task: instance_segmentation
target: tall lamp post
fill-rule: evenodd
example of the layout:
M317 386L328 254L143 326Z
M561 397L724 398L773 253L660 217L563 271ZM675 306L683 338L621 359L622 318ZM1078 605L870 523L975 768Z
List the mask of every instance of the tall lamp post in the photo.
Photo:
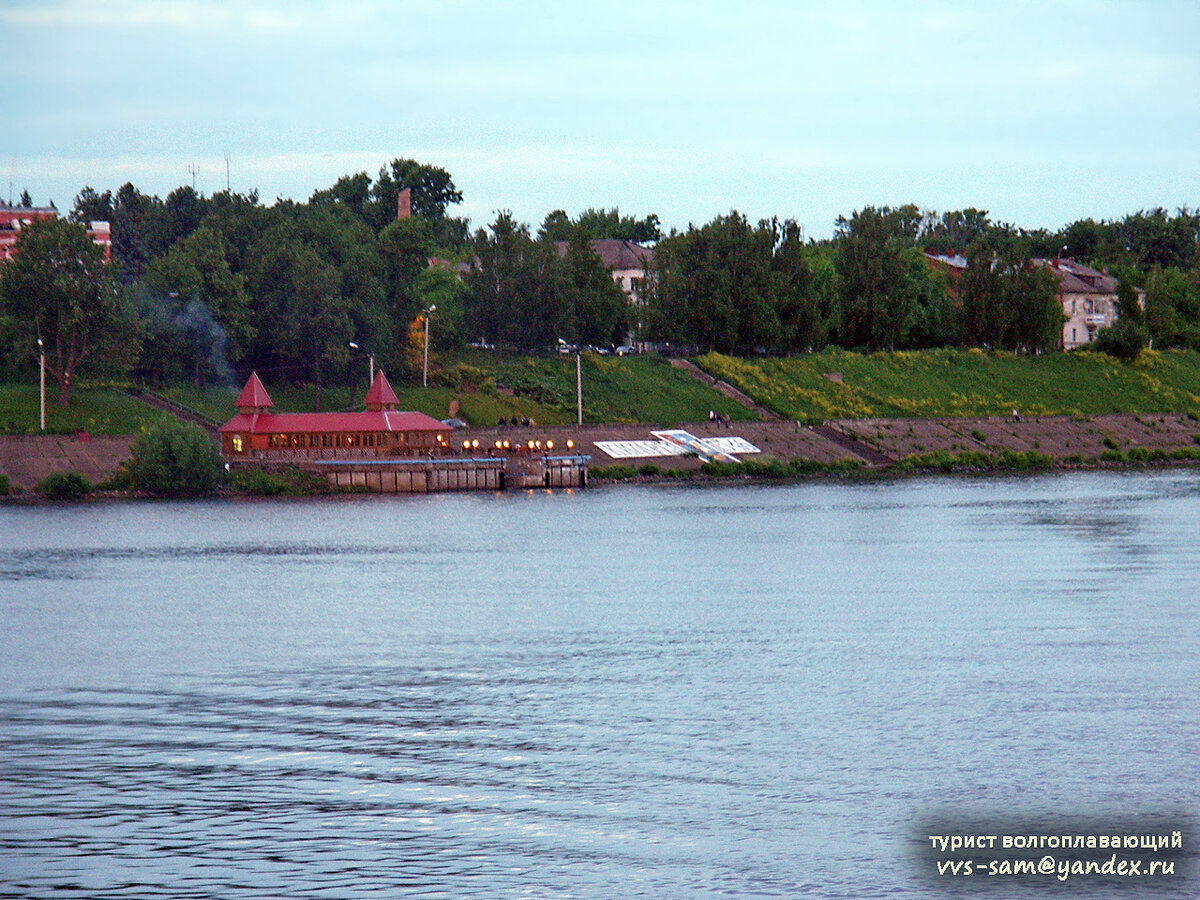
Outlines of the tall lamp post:
M39 348L39 364L40 374L39 379L40 409L40 428L43 433L45 430L45 357L43 339L40 337L36 340Z
M423 387L427 387L428 363L429 339L429 318L432 312L437 308L435 304L429 307L425 310L424 335L424 354L423 377Z
M575 350L576 360L577 390L577 416L579 425L583 424L582 386L581 371L581 352L576 346ZM560 351L570 347L565 340L559 338L558 343L560 347Z
M374 380L374 358L373 353L369 353L369 384L372 384ZM356 342L351 341L347 344L353 350L358 351L360 348Z

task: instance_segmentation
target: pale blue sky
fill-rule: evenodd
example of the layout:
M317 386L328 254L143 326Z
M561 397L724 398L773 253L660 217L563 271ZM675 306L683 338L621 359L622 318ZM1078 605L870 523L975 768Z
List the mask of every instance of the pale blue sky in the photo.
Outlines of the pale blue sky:
M1 104L0 183L66 209L83 185L114 189L126 181L160 197L191 179L188 165L199 165L196 187L208 194L224 189L228 151L233 189L304 200L342 175L378 169L394 157L409 157L448 168L466 199L457 212L484 226L503 207L536 227L549 210L617 206L630 215L658 214L666 227L700 223L735 208L752 217L795 217L814 238L830 235L835 218L863 206L911 202L940 211L975 206L1021 226L1057 228L1080 217L1114 218L1144 207L1200 206L1200 5L1192 0L985 2L684 2L680 0L599 3L457 0L230 2L219 0L0 0L0 28L7 65Z

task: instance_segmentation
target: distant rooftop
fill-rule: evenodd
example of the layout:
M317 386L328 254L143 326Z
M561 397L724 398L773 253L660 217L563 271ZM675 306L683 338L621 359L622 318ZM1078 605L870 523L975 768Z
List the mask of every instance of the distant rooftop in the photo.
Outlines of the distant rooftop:
M599 255L604 266L611 270L643 269L653 261L654 250L631 241L622 239L599 239L588 241L591 248ZM559 240L556 244L559 255L565 255L569 242Z

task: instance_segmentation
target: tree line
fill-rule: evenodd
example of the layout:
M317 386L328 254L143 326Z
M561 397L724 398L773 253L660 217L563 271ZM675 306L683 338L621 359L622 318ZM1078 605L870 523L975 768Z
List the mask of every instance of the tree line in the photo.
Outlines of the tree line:
M346 176L302 202L225 192L206 197L183 185L161 200L126 184L115 192L83 188L67 219L43 221L22 230L13 260L0 269L1 329L9 374L28 370L40 336L65 401L78 372L107 370L147 381L237 382L253 368L269 380L315 384L354 378L369 352L393 377L418 376L426 315L435 350L481 340L519 351L541 351L559 342L606 345L637 339L736 353L795 353L832 345L873 350L961 345L1040 351L1055 347L1062 322L1052 275L1029 260L1059 254L1113 270L1124 287L1146 289L1146 307L1123 303L1133 340L1153 337L1156 345L1200 347L1200 217L1188 210L1140 212L1112 222L1078 221L1054 233L995 223L980 209L934 214L914 206L866 207L838 220L832 239L808 241L794 219L751 222L737 211L664 236L657 216L632 217L615 210L551 211L536 231L502 210L488 227L475 230L450 211L463 197L444 168L397 158L372 177L364 172ZM630 305L589 243L603 237L654 245L655 255L638 304ZM968 267L955 292L923 257L927 249L965 254ZM106 266L82 226L93 219L111 222L112 262ZM412 217L397 218L398 197L410 190Z
M967 346L1041 352L1058 346L1063 322L1055 278L1047 267L1032 264L1035 258L1069 257L1112 273L1121 283L1122 337L1139 345L1200 347L1200 215L1187 210L1140 212L1112 222L1079 221L1057 232L1029 230L991 221L986 211L971 209L938 214L907 205L864 208L837 220L835 236L825 241L806 241L794 220L764 220L754 224L736 212L667 236L657 243L647 305L641 312L643 335L653 340L737 354L760 352L787 354L833 346L874 350ZM963 277L955 285L926 262L926 252L966 257ZM1136 301L1136 287L1147 291L1144 309Z

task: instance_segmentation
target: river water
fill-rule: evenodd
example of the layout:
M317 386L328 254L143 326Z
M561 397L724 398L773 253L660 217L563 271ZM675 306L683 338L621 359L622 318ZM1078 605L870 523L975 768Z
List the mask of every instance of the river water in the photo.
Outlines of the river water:
M1200 793L1200 638L1200 471L719 487L592 488L580 491L246 502L144 503L0 508L0 895L48 897L827 897L1032 896L1060 892L1054 876L1023 887L1011 878L936 876L928 834L1140 831L1183 828L1176 875L1129 883L1078 877L1086 896L1196 896L1194 813Z

